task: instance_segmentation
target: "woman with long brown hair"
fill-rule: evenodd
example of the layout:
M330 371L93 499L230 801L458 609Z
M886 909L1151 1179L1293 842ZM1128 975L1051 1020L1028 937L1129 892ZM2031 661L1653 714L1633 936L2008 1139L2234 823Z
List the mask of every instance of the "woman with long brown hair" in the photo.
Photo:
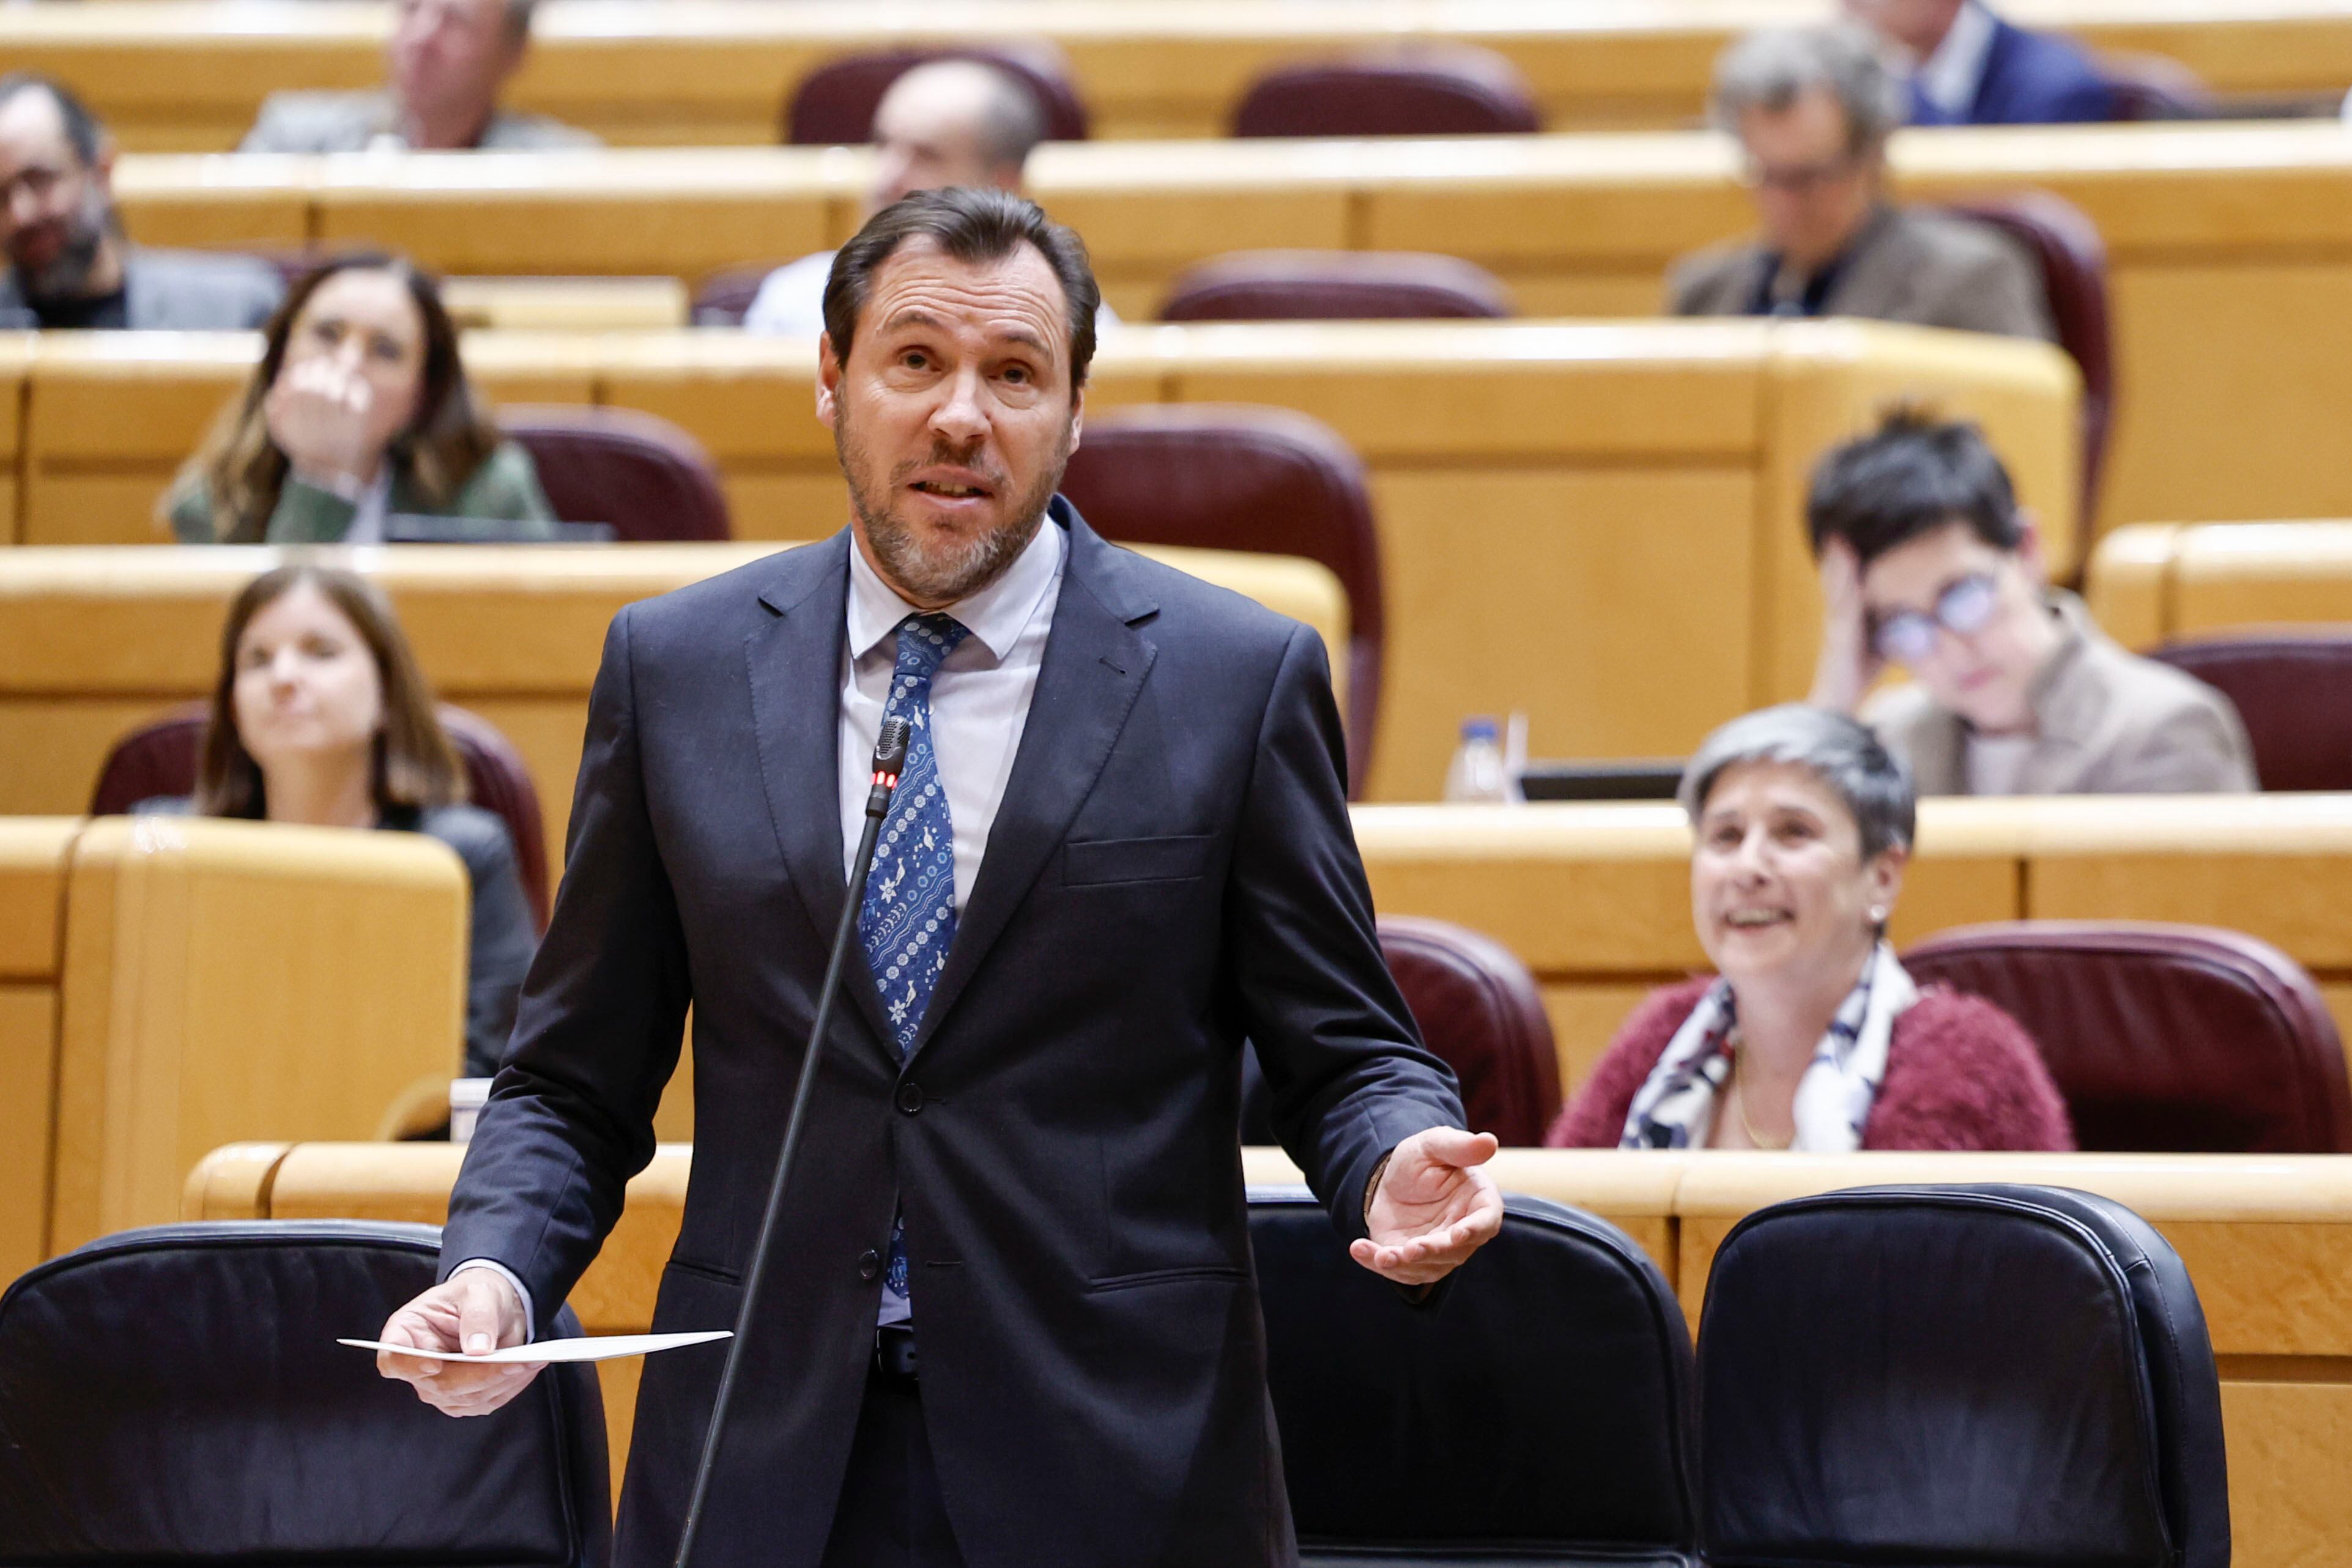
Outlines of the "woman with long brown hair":
M493 1074L505 1048L521 981L536 948L536 928L521 885L513 846L500 818L465 803L465 778L435 713L432 695L388 603L375 588L349 572L308 563L274 569L246 586L228 612L194 797L143 802L134 809L335 827L421 831L446 842L465 863L473 888L465 1066L468 1077Z
M431 279L404 260L379 254L331 259L298 282L265 329L265 353L248 386L226 409L163 503L164 516L182 542L377 543L395 513L490 518L552 527L552 514L527 451L503 436L465 379L456 329Z

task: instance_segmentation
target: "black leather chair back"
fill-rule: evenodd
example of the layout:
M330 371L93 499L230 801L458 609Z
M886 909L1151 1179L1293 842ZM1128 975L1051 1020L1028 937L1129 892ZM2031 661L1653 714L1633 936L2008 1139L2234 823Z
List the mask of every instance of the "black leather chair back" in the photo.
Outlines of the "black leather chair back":
M432 1227L352 1221L250 1221L165 1226L108 1236L31 1270L0 1297L0 1561L13 1564L256 1563L602 1568L609 1551L610 1509L604 1416L593 1367L555 1365L496 1416L454 1420L421 1404L408 1386L379 1377L372 1353L334 1344L336 1336L373 1338L392 1309L434 1282L439 1233ZM579 1333L567 1308L557 1317L558 1334Z
M1699 1339L1702 1542L1714 1567L1943 1563L1979 1568L2227 1568L2231 1549L2216 1362L2196 1293L2176 1252L2151 1227L2117 1202L2073 1190L1991 1184L1852 1189L1772 1206L1736 1225L1715 1257Z
M1657 1267L1622 1231L1591 1216L1537 1198L1510 1197L1503 1230L1424 1307L1407 1305L1397 1290L1349 1260L1324 1209L1303 1189L1252 1189L1250 1222L1287 1488L1306 1563L1320 1564L1494 1564L1680 1568L1695 1563L1690 1348L1683 1314Z

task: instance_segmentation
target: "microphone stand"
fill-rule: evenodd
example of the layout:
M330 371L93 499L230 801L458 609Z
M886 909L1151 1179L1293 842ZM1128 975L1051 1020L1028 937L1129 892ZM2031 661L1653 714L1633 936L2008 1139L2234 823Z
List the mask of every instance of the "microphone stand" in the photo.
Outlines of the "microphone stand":
M873 782L865 809L866 820L814 1013L814 1018L761 1221L751 1255L738 1316L717 1390L673 1567L688 1568L724 1427L748 1328L753 1315L772 1242L816 1076L820 1052L876 851L879 831L905 764L909 730L907 719L893 716L883 719L873 760Z

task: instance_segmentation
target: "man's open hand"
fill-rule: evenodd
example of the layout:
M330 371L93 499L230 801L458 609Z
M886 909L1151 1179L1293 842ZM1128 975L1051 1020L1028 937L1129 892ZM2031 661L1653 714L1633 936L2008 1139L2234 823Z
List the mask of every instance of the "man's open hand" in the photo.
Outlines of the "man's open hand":
M1442 1127L1419 1133L1395 1146L1381 1173L1366 1210L1368 1238L1351 1242L1350 1256L1360 1264L1394 1282L1423 1286L1443 1278L1498 1232L1504 1213L1501 1196L1490 1176L1480 1167L1496 1153L1499 1141L1493 1135Z
M522 1305L513 1287L494 1270L468 1268L428 1290L393 1313L376 1337L384 1343L476 1353L525 1343L527 1332ZM412 1383L423 1401L453 1416L485 1415L497 1410L522 1391L545 1364L538 1363L473 1364L378 1352L378 1368L383 1376Z

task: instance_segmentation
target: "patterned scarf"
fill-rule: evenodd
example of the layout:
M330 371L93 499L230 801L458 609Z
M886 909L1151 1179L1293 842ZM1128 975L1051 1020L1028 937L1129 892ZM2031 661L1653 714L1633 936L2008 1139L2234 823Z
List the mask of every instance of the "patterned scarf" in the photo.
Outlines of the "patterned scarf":
M1853 1152L1861 1146L1864 1128L1885 1071L1894 1020L1918 998L1916 988L1885 943L1878 945L1820 1043L1799 1085L1794 1103L1792 1150L1813 1153ZM1718 978L1678 1030L1631 1103L1620 1148L1705 1148L1709 1139L1720 1091L1730 1076L1734 1059L1729 1039L1738 1022L1730 983Z

